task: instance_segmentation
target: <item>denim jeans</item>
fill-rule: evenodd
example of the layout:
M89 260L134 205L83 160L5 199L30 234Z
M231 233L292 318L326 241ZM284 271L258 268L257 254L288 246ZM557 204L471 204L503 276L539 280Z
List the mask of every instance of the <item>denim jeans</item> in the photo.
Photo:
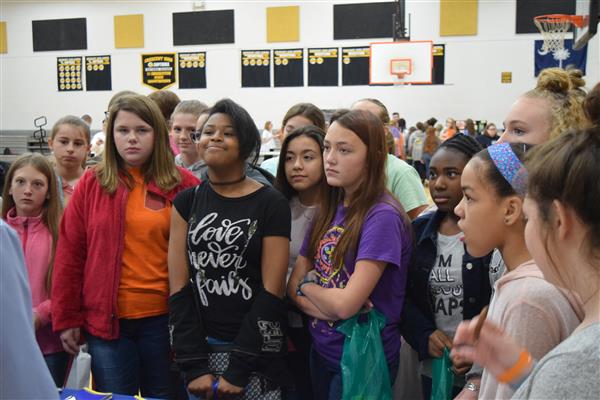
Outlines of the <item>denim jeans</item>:
M341 400L343 391L341 368L339 364L335 364L322 357L313 347L310 356L310 371L315 400ZM388 365L390 380L392 387L397 374L399 366L399 359L397 359Z
M423 155L423 159L425 166L425 176L424 180L428 180L429 178L429 171L430 163L432 156L432 155L428 153L424 153Z
M50 354L44 355L44 359L54 381L56 387L61 387L65 384L67 369L70 357L69 354L63 351Z
M92 372L96 389L101 392L109 392L126 395L136 395L140 390L142 397L167 398L169 394L170 351L168 329L167 325L169 315L136 319L120 319L120 337L115 340L106 340L87 334L87 339L92 360Z

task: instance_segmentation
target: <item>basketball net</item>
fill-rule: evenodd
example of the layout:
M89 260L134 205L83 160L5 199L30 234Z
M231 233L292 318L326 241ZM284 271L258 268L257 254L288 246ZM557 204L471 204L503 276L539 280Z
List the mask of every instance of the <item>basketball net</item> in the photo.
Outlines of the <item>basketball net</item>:
M579 20L581 16L576 16L560 14L551 14L534 17L534 22L536 26L542 34L544 42L540 51L539 54L544 55L550 52L554 53L560 50L564 49L564 42L566 34L569 31L571 24L579 26L583 22Z

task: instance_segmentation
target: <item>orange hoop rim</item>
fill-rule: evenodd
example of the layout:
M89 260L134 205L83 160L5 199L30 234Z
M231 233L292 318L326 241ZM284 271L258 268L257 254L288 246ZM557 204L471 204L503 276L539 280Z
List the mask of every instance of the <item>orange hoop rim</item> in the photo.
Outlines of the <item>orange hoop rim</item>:
M404 79L406 75L410 75L412 72L412 59L410 58L403 58L399 59L391 59L390 62L390 73L394 75L399 79ZM408 63L408 69L403 70L399 71L396 72L392 71L393 63L396 62L403 62Z
M546 15L542 15L534 17L534 20L543 23L560 23L568 21L579 28L583 27L585 19L584 16L579 15L557 14L548 14Z

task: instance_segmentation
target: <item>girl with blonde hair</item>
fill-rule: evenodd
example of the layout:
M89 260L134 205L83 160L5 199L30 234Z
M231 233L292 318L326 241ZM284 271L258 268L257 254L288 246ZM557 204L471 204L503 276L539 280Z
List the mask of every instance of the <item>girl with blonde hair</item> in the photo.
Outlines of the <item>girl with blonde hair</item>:
M141 391L143 397L167 398L170 357L167 323L168 274L167 267L167 253L172 202L177 193L198 183L197 179L186 170L175 166L165 121L157 105L142 95L126 95L116 99L110 107L104 156L100 164L86 172L79 182L61 222L53 280L52 297L53 329L60 333L64 349L71 354L77 353L81 340L87 341L92 359L92 371L98 391L134 395Z

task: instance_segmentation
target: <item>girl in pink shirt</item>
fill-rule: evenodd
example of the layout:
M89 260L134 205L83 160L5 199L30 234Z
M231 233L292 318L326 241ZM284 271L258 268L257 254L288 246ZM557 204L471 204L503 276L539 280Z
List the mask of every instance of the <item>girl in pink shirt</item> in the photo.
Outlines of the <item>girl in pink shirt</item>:
M482 364L499 379L517 389L513 397L519 399L600 399L600 381L597 374L600 369L600 233L600 213L597 205L600 200L600 187L597 182L600 164L600 82L586 99L584 105L590 121L595 127L583 130L573 129L563 133L554 140L537 148L527 161L528 175L528 191L524 207L528 220L525 235L527 246L548 281L558 286L578 293L584 303L585 318L571 335L541 359L533 356L529 350L493 323L487 320L481 325L479 317L462 323L457 332L453 353ZM546 334L540 329L538 335Z
M464 196L454 212L460 219L458 224L464 234L464 241L470 254L479 257L489 253L495 248L499 249L508 271L494 284L495 291L489 306L488 319L500 326L538 359L542 357L571 334L584 316L581 301L571 293L558 288L544 279L542 272L525 245L525 228L527 221L523 209L527 172L522 162L529 146L521 143L499 143L491 146L475 155L465 167L461 176L461 184ZM461 393L460 399L474 398L477 393L479 399L509 399L515 390L499 380L485 368L481 380L481 387L477 381Z
M32 314L38 343L57 386L63 385L69 356L63 350L59 336L52 331L50 305L51 307L50 292L52 267L58 234L58 225L62 209L59 198L56 176L50 162L41 154L25 154L14 161L8 172L3 193L2 217L19 235L23 248L31 290L33 307Z

